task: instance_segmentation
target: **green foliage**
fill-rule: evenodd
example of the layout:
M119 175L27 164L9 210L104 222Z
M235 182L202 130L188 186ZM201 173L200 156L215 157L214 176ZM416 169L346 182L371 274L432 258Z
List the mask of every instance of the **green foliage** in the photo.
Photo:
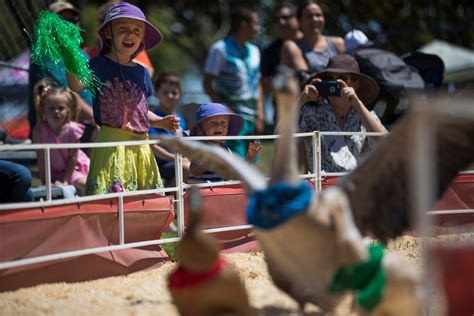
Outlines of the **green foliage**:
M177 243L164 243L166 244L162 244L161 246L168 255L170 259L170 261L175 262L176 262L176 256L175 254L177 246ZM177 233L173 232L165 232L161 235L161 239L172 238L177 237Z
M326 14L326 31L330 34L342 36L353 28L361 29L379 46L401 54L415 50L435 38L469 48L474 48L474 7L466 0L417 1L397 0L380 2L375 0L358 1L344 0L318 0ZM262 33L257 44L264 45L269 40L263 34L271 34L270 12L277 0L216 0L212 1L168 0L157 1L153 0L131 1L142 8L148 18L163 32L165 39L159 47L149 52L156 69L174 69L181 73L187 72L193 64L202 67L209 47L212 43L226 34L228 30L229 12L233 6L250 6L256 9L262 22ZM4 61L22 52L14 46L20 45L24 50L27 45L26 34L21 30L24 28L31 33L33 23L39 10L46 8L47 0L2 0L6 4L3 13L4 23L0 23L0 34L5 34L5 40L0 45L0 56ZM105 1L99 0L89 0L85 6L80 7L82 14L81 20L86 31L82 34L88 47L94 46L97 40L96 33L97 29L96 8ZM76 6L84 2L71 0ZM297 4L297 1L290 1L290 3Z
M401 54L415 50L435 38L474 49L474 7L467 1L450 1L422 2L399 0L381 2L374 0L361 1L339 0L319 0L320 4L325 12L326 18L326 30L328 34L342 36L353 28L361 29L379 46ZM157 69L174 69L181 73L188 71L192 64L203 65L209 46L215 41L226 34L228 30L228 11L237 5L254 7L258 12L262 25L262 34L271 33L272 26L269 17L272 8L277 0L244 1L230 0L208 1L163 0L159 2L143 0L132 2L144 9L148 18L162 31L165 39L161 45L150 53L152 61ZM260 35L258 44L262 45L269 40ZM296 5L298 1L287 1Z

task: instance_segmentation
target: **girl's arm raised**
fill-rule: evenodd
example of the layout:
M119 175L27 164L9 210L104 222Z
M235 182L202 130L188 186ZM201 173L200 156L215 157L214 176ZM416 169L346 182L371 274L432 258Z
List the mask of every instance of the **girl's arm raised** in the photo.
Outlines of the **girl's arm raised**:
M69 88L73 91L75 92L79 92L85 88L85 87L77 77L73 74L67 71L66 70L66 75Z

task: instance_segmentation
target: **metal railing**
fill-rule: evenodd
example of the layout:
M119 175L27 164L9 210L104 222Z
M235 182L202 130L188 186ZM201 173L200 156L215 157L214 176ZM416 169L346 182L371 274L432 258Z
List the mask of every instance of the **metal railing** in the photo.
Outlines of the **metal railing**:
M68 204L88 202L97 200L114 198L118 198L119 245L90 248L52 254L0 263L0 269L5 269L25 265L78 256L102 252L176 242L183 236L185 227L184 218L184 191L192 186L201 188L233 185L241 183L240 181L226 181L210 183L190 184L184 183L182 169L182 157L180 153L175 153L175 180L176 186L160 189L134 191L130 192L121 192L90 196L77 197L70 199L52 200L51 191L50 151L54 149L116 147L118 142L102 142L96 143L50 144L6 145L0 146L0 151L37 150L44 150L45 162L46 201L0 204L0 212L24 209L28 208L54 206ZM125 243L124 202L124 197L154 194L158 192L164 193L175 192L175 199L178 237L129 243ZM312 137L313 155L313 173L300 175L301 178L313 179L317 193L321 190L321 183L328 176L342 176L347 173L329 173L321 171L321 138L327 135L338 136L356 135L377 136L382 136L387 133L335 132L316 132L293 134L296 138L307 137ZM188 139L197 141L214 139L219 140L247 139L256 140L273 140L278 139L280 135L255 135L251 136L190 137ZM240 230L252 228L252 225L239 225L214 228L205 230L205 232L212 233L233 230ZM159 144L159 138L141 141L128 141L120 142L120 146L125 146L149 144ZM474 212L470 210L461 210L465 212Z

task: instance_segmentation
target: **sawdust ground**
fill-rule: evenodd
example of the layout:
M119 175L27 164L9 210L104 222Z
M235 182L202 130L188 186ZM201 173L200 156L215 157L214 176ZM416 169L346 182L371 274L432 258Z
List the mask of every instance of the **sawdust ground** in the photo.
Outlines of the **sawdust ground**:
M174 269L175 263L167 263L159 268L151 270L138 272L127 276L113 277L93 281L70 284L61 283L42 285L10 292L0 293L0 315L165 315L169 316L178 315L177 311L171 300L169 293L166 287L166 277ZM268 274L262 253L241 253L226 255L226 259L238 270L248 290L250 301L257 315L325 315L315 305L306 304L304 312L299 311L296 302L274 286ZM423 242L418 238L405 236L392 242L388 248L391 252L397 252L415 265L422 265L422 254ZM465 234L461 236L447 236L435 238L435 242L440 243L464 240L474 241L474 234ZM442 309L442 303L438 303L438 310Z

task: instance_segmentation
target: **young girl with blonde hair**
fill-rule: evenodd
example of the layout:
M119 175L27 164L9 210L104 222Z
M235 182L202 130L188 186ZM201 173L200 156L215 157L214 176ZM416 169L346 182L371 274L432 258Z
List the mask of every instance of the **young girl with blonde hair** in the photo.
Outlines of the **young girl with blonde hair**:
M49 85L45 80L41 80L34 86L34 100L37 117L37 123L33 130L32 136L35 143L78 143L84 132L84 125L76 122L79 110L78 109L77 96L71 91L62 87ZM80 149L51 149L50 153L51 169L51 180L53 184L60 185L72 185L76 188L78 195L83 195L85 191L85 185L89 167L89 157ZM37 155L39 172L41 180L45 183L45 171L43 150L39 150Z
M98 33L100 41L99 55L89 60L89 65L96 77L104 84L93 98L94 120L101 128L96 142L117 142L115 146L110 147L96 148L92 149L90 173L87 179L86 194L101 194L117 192L162 188L163 184L155 158L148 144L132 146L123 146L118 142L125 141L147 140L149 127L154 127L174 131L179 127L179 119L173 115L162 117L156 115L149 110L147 98L154 93L150 76L146 68L134 62L134 57L145 49L149 49L157 45L162 39L162 35L146 18L144 14L138 7L126 2L122 2L114 5L106 12L103 23L99 28ZM75 76L68 72L68 82L71 89L78 92L85 87Z

